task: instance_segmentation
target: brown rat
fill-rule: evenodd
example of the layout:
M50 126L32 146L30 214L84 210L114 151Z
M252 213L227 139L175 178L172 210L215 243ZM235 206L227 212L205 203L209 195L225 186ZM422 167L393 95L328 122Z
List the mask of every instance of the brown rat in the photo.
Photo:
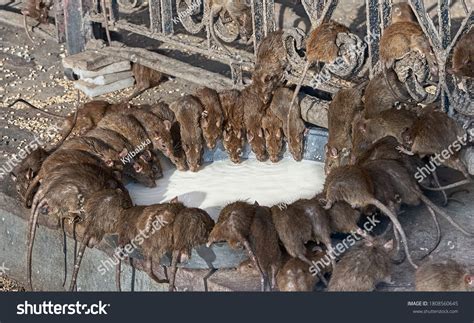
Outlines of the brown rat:
M437 109L435 105L430 105L423 108L420 114L411 127L402 134L403 142L403 147L402 151L408 154L417 154L421 156L430 155L435 155L434 160L442 154L443 158L439 162L446 166L460 171L467 179L441 188L435 189L437 190L450 188L466 184L471 182L469 173L465 164L459 159L459 154L463 144L463 137L466 142L467 137L465 132L460 125L445 113ZM447 158L445 156L444 151L448 151Z
M363 98L364 106L364 114L365 118L372 118L376 116L381 112L398 106L403 102L407 101L410 97L409 93L399 80L397 74L391 69L385 71L385 73L380 73L374 76L368 83L365 89Z
M224 116L225 122L223 129L223 145L232 162L236 163L240 163L240 158L244 144L244 137L243 133L244 129L244 112L241 105L236 104L238 103L240 92L236 90L227 90L219 93L219 96Z
M269 155L270 160L274 163L278 162L280 158L280 154L282 150L283 144L283 122L275 115L271 109L267 109L266 113L262 119L262 128L264 133L265 141L266 148Z
M182 147L186 156L187 165L192 172L197 172L201 164L201 159L203 147L202 140L202 131L200 125L200 119L203 109L201 104L198 99L190 95L187 95L170 104L170 108L175 114L177 122L179 122Z
M433 261L427 262L421 265L416 272L415 277L415 287L416 291L444 292L449 291L449 292L462 291L474 291L474 275L472 270L470 270L461 264L453 260L445 260L443 261Z
M132 208L133 204L127 191L119 189L107 189L96 192L85 200L83 209L86 215L80 224L84 227L84 234L81 240L82 245L79 249L78 254L75 260L70 284L69 291L73 291L75 289L80 266L87 247L92 248L102 241L105 234L116 232L117 224L124 209Z
M393 240L386 242L377 239L373 241L364 240L353 246L343 254L340 260L336 265L333 271L328 287L328 291L373 291L378 283L384 282L391 283L391 264L390 253L393 248Z
M255 88L258 95L264 104L268 104L271 100L274 91L284 83L284 73L288 68L289 64L283 38L284 33L283 30L278 30L270 33L262 40L257 50L255 68L252 77L252 84Z
M222 128L224 121L223 114L218 94L215 90L205 87L196 91L195 96L201 102L203 109L200 121L200 125L202 129L202 134L209 149L214 149L216 145L218 139L222 138Z
M256 90L254 85L250 85L243 89L240 93L237 105L237 109L244 111L243 120L246 131L246 136L252 150L255 154L257 159L262 162L266 160L267 156L265 144L265 140L262 127L262 119L265 112L266 106L261 100Z
M292 292L301 292L305 291L308 292L312 291L319 280L318 276L311 273L307 263L297 258L287 257L279 271L277 277L277 283L279 291ZM315 263L322 259L327 255L319 247L312 251L308 250L306 255L308 259ZM331 271L331 266L326 266L322 273L323 275Z
M328 111L328 128L329 132L328 137L328 142L326 147L325 170L326 174L330 172L332 168L348 164L350 155L352 150L351 136L352 132L352 122L357 112L362 111L362 96L361 91L357 88L351 88L349 89L342 89L337 92L330 104Z
M83 214L82 209L84 199L86 199L92 194L103 189L112 188L121 188L125 190L122 185L107 168L102 167L92 164L84 164L80 163L67 165L54 169L44 180L35 195L32 204L31 214L28 226L28 251L27 256L28 284L32 290L31 279L31 264L33 245L35 237L37 223L39 214L45 214L59 218L67 218L74 219Z
M12 180L15 184L16 190L18 194L21 201L26 202L26 195L28 188L33 180L38 174L45 159L49 156L49 152L44 149L40 147L31 152L25 159L11 171L10 176Z
M365 119L361 117L354 120L352 132L352 146L355 156L359 155L369 147L370 145L378 140L387 136L391 136L396 138L398 142L403 142L403 134L407 128L411 128L417 118L417 114L410 110L392 108L381 112L377 115L369 119Z
M295 103L296 109L290 109L289 101L291 96L291 90L280 86L275 92L269 108L281 121L283 125L283 131L286 138L287 138L289 150L295 160L300 161L303 156L304 136L306 128L302 119L301 118L301 114L298 103Z
M278 270L281 265L281 251L279 245L278 234L272 221L272 216L270 208L262 206L255 206L256 208L254 217L250 229L249 241L255 253L258 264L256 267L261 269L261 287L262 291L275 289L276 285L276 278Z
M452 68L447 71L455 75L459 77L467 77L474 78L474 28L471 28L468 33L467 33L461 37L454 48L452 62Z
M340 33L349 33L350 31L347 27L334 21L327 22L324 22L311 31L306 41L306 59L307 61L304 67L302 75L298 83L291 100L290 107L292 109L296 109L293 105L301 88L303 82L310 67L316 63L333 63L337 58L339 49L336 43L337 35Z
M436 58L428 40L416 20L413 20L413 13L410 6L405 3L395 5L393 12L391 24L385 29L380 40L380 57L383 64L388 68L392 67L394 62L402 58L411 51L417 51L424 55L430 67L432 75L437 75L438 72L436 64Z
M210 217L208 213L201 209L195 208L184 208L178 215L172 225L173 229L173 250L171 264L171 273L169 289L170 291L174 291L176 273L177 271L177 264L182 261L190 258L192 249L204 244L208 241L209 235L214 225L214 220Z
M324 201L326 205L324 207L327 211L334 203L340 201L345 201L353 208L362 208L373 205L382 211L393 223L396 230L400 233L401 239L404 245L406 255L411 265L415 268L418 268L411 258L407 244L407 239L404 231L396 216L392 210L376 198L374 183L368 171L362 167L357 165L348 165L339 167L330 172L326 179L324 189L326 193L326 197Z
M38 0L27 0L25 6L21 9L21 13L23 17L24 28L27 36L33 44L34 42L30 34L29 29L27 23L27 16L35 20L39 23L47 23L48 19L49 9L52 4L50 1Z
M132 72L135 79L135 89L131 96L127 100L129 101L138 96L147 90L154 87L158 86L163 80L163 74L160 72L143 65L136 63L132 64Z

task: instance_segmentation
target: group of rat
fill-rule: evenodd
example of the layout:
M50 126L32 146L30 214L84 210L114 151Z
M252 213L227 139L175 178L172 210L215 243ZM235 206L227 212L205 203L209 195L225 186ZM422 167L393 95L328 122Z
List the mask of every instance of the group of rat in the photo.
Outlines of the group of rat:
M419 268L410 255L405 232L397 217L403 205L425 204L436 223L436 241L426 256L438 246L441 234L436 214L440 215L470 238L473 234L462 228L442 209L428 199L420 189L444 190L472 182L457 150L443 161L443 165L461 171L467 179L441 188L434 173L419 184L415 179L416 170L427 163L429 157L444 150L466 132L434 104L423 107L402 100L402 88L392 68L393 63L411 51L417 51L425 56L433 74L437 68L434 55L409 6L402 2L393 7L392 22L385 30L381 40L381 59L386 70L369 81L336 93L328 109L329 139L326 149L326 179L323 191L309 199L301 199L290 204L269 207L238 201L223 207L216 224L202 209L186 207L176 199L166 203L147 206L134 206L122 181L125 177L152 187L161 174L158 158L158 151L170 159L179 170L198 171L201 162L202 140L212 149L220 137L231 160L238 163L246 137L257 159L278 161L285 136L290 152L297 161L302 159L305 127L295 100L300 85L294 93L284 85L284 73L288 66L281 30L270 33L260 44L251 84L242 90L226 90L219 93L209 88L203 88L168 105L162 102L151 105L111 104L104 101L93 101L85 104L66 120L63 141L51 150L37 149L11 172L20 197L31 210L28 234L28 283L31 290L31 259L38 217L43 214L61 225L66 219L84 228L82 244L76 259L69 290L74 290L80 264L86 248L96 246L106 234L118 234L120 247L127 245L141 232L152 232L155 220L165 224L142 243L144 270L157 282L169 281L172 291L178 263L191 255L192 247L226 240L232 248L246 248L250 258L239 266L239 272L250 270L260 275L262 290L309 291L321 280L330 291L371 291L381 282L389 282L394 254L393 242L385 238L389 230L376 238L359 228L358 224L378 209L391 220L398 250L401 242L410 265L416 268L415 282L417 290L468 290L474 287L474 277L467 267L451 260L424 262ZM311 32L306 43L307 70L315 63L332 63L338 55L337 34L350 31L345 26L331 21L320 25ZM459 78L474 78L472 58L474 34L471 29L455 46L450 71ZM315 276L309 269L332 251L331 233L358 233L364 238L337 259L333 259ZM159 280L151 266L166 253L172 253L171 276ZM162 76L140 65L133 65L138 87ZM432 180L437 188L430 187Z

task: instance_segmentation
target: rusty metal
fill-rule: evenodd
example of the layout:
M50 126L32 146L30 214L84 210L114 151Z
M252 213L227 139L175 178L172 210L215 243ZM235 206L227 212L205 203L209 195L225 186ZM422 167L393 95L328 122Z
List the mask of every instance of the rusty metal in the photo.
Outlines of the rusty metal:
M82 17L68 29L80 30L83 39L91 36L86 34L89 25L93 22L102 24L108 23L110 28L118 32L124 31L145 36L157 40L156 51L164 47L192 54L197 54L208 60L226 64L229 68L228 76L219 76L229 81L219 80L218 84L227 84L239 88L243 86L243 71L252 71L258 46L264 37L275 29L274 12L274 0L247 0L251 8L254 32L253 44L245 43L239 36L239 28L235 22L224 19L224 15L219 15L215 24L216 36L222 40L230 50L230 54L215 45L209 36L208 0L148 0L147 4L142 0L110 0L112 9L109 21L105 22L96 0L84 0L80 1L62 0L66 14L69 6L77 7ZM437 28L427 12L422 0L408 0L424 33L429 40L435 54L439 69L439 73L435 91L426 91L427 76L422 65L426 63L423 57L412 55L397 63L397 71L414 101L427 103L439 98L444 108L452 115L456 113L470 113L471 105L467 108L458 102L467 94L457 86L459 82L446 72L446 63L454 45L462 34L471 28L473 22L472 9L455 37L451 39L452 30L449 5L450 1L438 0L437 6L438 14ZM379 42L384 30L390 22L392 0L366 0L366 25L367 35L362 40L354 34L342 34L338 36L338 45L340 49L340 59L331 64L326 64L318 74L311 70L302 84L335 94L342 87L353 86L368 69L370 79L380 71L381 67L379 60ZM289 83L296 83L305 64L304 49L306 36L304 32L296 27L285 31L284 39L290 67L284 75ZM339 4L343 5L345 1L331 0L301 0L302 4L309 19L314 27L329 20ZM121 17L118 6L128 9L148 9L150 20L149 26L134 24ZM141 58L153 66L152 54L145 51L140 51ZM80 38L75 47L79 48L83 47ZM70 34L68 42L76 41ZM89 3L84 11L84 3ZM183 38L183 29L187 36Z

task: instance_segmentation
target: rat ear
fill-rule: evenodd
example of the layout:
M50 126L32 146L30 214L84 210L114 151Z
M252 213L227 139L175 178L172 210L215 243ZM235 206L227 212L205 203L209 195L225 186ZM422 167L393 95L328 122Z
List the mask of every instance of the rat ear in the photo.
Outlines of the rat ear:
M263 131L261 127L258 132L258 135L261 139L263 136Z
M278 138L279 140L282 136L282 132L281 134L282 130L280 129L278 129L276 133L277 140Z
M407 143L411 141L410 129L407 126L402 132L402 138L403 142Z
M369 247L373 247L373 242L371 240L365 239L364 238L364 242L365 246Z
M30 168L29 168L26 174L26 178L29 180L33 179L35 176L34 171Z
M237 134L237 138L240 139L242 138L242 131L238 131Z
M228 141L230 140L230 136L228 131L226 129L225 131L224 129L223 134L224 141Z
M254 137L253 133L252 133L249 131L247 131L247 138L249 143L251 143L254 139Z
M172 125L170 121L168 120L164 120L163 123L165 126L166 130L170 131L168 130L170 130Z
M128 151L125 147L119 154L119 157L122 158L126 157L128 155Z
M109 167L113 167L114 165L114 164L113 160L109 159L108 158L105 162L106 166Z
M204 110L201 114L201 118L207 119L208 115L208 111L206 110Z
M465 277L465 281L468 285L473 286L474 284L474 275L468 274L466 274Z
M178 196L176 196L168 202L171 204L175 204L180 202L179 201Z
M337 148L333 147L330 149L330 154L332 157L336 157L338 156L338 152Z
M137 163L134 163L133 167L136 172L139 173L143 171L143 167Z
M388 241L383 245L383 246L386 251L390 251L393 250L393 239L392 239Z
M358 127L359 129L362 133L366 133L367 129L367 125L365 121L366 120L361 120L359 123Z
M10 174L10 176L12 181L15 182L17 181L17 178L16 173L15 175L12 171Z

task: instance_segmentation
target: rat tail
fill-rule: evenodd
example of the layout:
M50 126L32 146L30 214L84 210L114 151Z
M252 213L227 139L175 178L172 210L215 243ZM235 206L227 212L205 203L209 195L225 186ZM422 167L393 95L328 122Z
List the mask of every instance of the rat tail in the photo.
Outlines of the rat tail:
M445 186L435 187L428 187L420 184L421 187L426 190L435 191L443 191L448 189L455 188L460 186L465 185L472 183L472 180L470 179L465 179Z
M373 198L368 202L373 205L383 212L386 216L388 216L397 230L400 234L402 242L404 246L406 256L410 264L416 269L419 267L414 263L414 262L409 252L408 243L405 232L397 218L395 214L387 207L381 202L375 198Z
M440 227L436 214L432 208L427 205L426 205L428 210L434 221L437 233L436 238L436 240L434 246L421 258L418 260L422 260L431 254L439 245L441 241L441 231Z
M418 194L420 198L425 204L431 208L438 214L442 216L453 226L460 231L465 235L469 237L474 237L474 233L470 232L466 230L453 220L451 216L446 212L442 209L440 208L428 198L423 194L420 192Z
M22 103L35 110L40 111L40 112L53 117L58 118L64 119L66 117L61 115L60 115L46 111L37 107L26 100L21 98L17 99L6 107L10 108L17 104L18 103Z

